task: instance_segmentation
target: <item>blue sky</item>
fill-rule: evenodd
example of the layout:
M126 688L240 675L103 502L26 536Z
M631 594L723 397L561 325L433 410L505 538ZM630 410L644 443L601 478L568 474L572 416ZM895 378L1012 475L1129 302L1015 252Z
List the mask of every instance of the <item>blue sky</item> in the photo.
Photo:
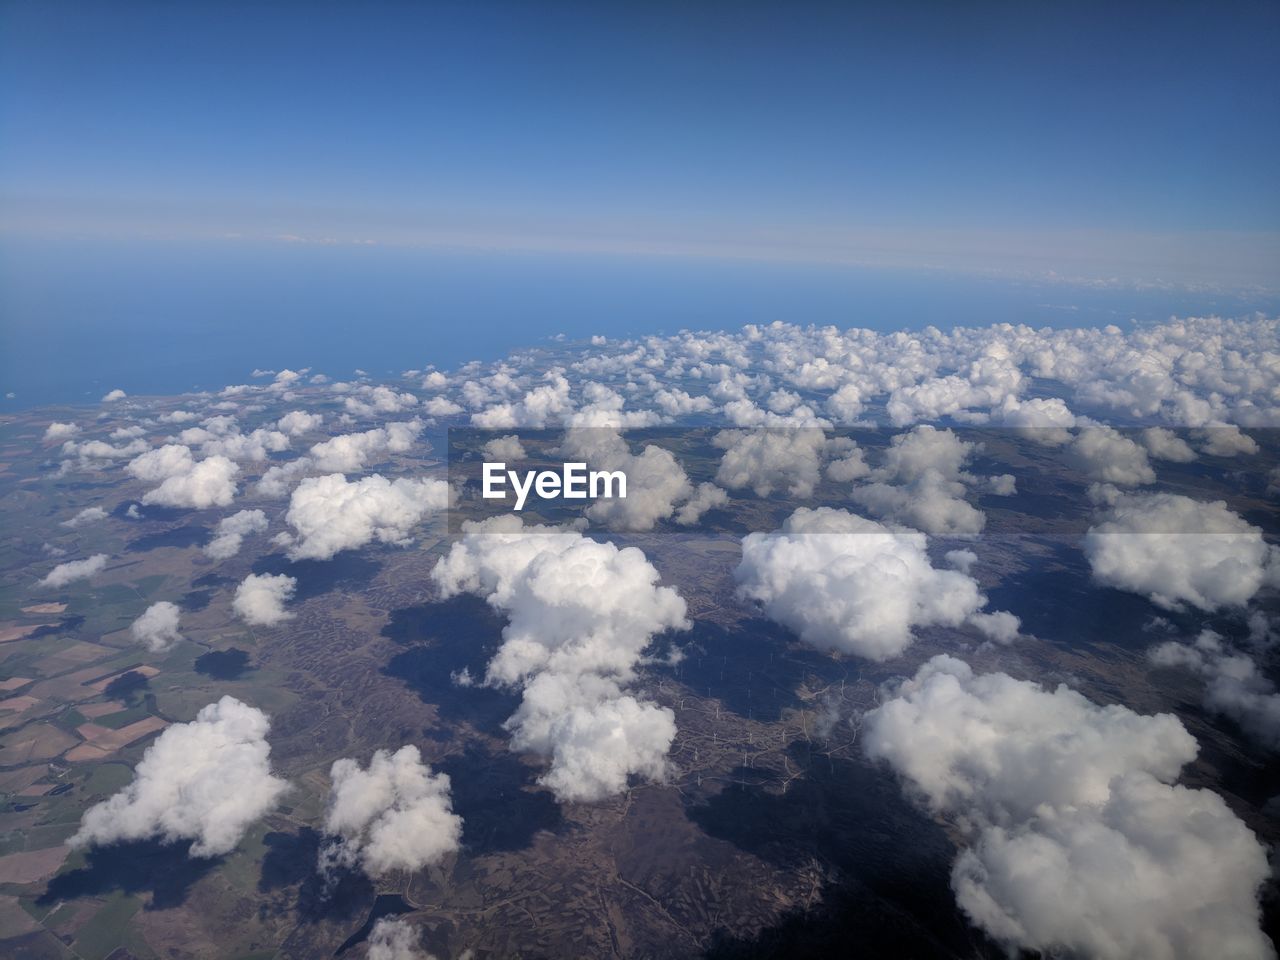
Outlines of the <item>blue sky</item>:
M815 259L882 246L908 259L976 252L994 269L1013 268L1019 255L1086 250L1099 259L1190 244L1194 258L1280 229L1280 108L1273 54L1280 45L1280 6L1259 4L710 4L42 3L3 4L0 86L4 143L0 182L12 230L505 246L686 254L755 248L770 256Z

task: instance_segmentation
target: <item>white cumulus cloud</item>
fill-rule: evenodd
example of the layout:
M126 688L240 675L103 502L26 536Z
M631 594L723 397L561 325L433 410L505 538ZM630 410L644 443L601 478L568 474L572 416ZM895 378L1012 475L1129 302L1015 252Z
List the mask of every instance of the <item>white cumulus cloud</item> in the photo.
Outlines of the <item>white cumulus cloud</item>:
M897 434L892 438L881 466L870 473L870 483L853 488L850 497L877 517L910 526L935 535L963 536L978 534L985 525L985 515L965 500L966 485L978 485L981 480L964 470L973 455L981 450L981 445L960 440L953 431L922 424L909 432ZM1011 493L1012 476L993 485L989 478L985 485L997 492Z
M970 839L953 867L951 883L960 906L974 923L1009 948L1104 958L1267 958L1275 955L1259 924L1258 888L1270 874L1264 848L1216 793L1174 785L1182 767L1196 756L1197 744L1173 715L1141 716L1120 705L1099 707L1063 684L1051 691L1000 673L977 675L962 661L941 655L928 662L886 702L864 716L865 748L870 757L886 760L934 812L953 817Z
M55 422L49 424L43 436L44 442L69 440L79 434L81 428L74 422Z
M707 511L725 506L729 500L727 492L709 481L698 484L692 496L676 512L675 521L679 526L690 526L696 524Z
M374 925L369 934L367 946L366 960L434 960L433 956L420 949L420 932L407 920L392 918L381 918Z
M847 653L882 661L902 653L913 641L913 627L935 625L959 626L968 621L988 635L1001 635L1016 627L1016 618L994 621L978 616L987 601L974 580L958 570L934 569L926 550L927 536L912 530L895 530L847 511L824 508L798 508L778 532L749 534L743 541L741 561L734 574L743 595L762 604L766 616L795 631L804 642L819 649Z
M79 830L67 842L76 847L158 838L166 842L193 840L189 854L198 857L217 857L233 850L251 823L271 810L288 785L270 773L269 719L263 712L227 695L220 700L204 707L192 722L172 725L147 749L135 770L133 781L117 794L85 811Z
M276 424L278 430L292 437L297 437L317 429L323 424L324 416L319 413L312 413L300 410L294 410L280 417Z
M1253 438L1241 432L1240 428L1233 424L1216 424L1194 431L1200 443L1199 449L1210 456L1227 457L1256 454L1260 448Z
M100 507L89 507L81 510L72 518L62 522L62 525L73 529L83 526L99 522L107 518L108 514L106 510Z
M134 639L143 644L152 652L160 653L166 651L182 639L179 630L180 610L177 605L167 601L161 601L151 605L132 624L130 629Z
M1235 720L1244 731L1268 749L1280 752L1280 693L1262 673L1253 659L1244 653L1235 652L1225 647L1221 637L1213 631L1206 629L1191 644L1168 641L1149 650L1149 657L1156 666L1185 668L1203 677L1206 682L1204 704L1210 710Z
M1089 480L1124 487L1155 483L1156 475L1149 462L1147 449L1111 427L1094 425L1082 429L1068 447L1067 463Z
M159 486L148 491L141 500L145 504L204 509L214 506L228 506L232 501L237 491L235 480L240 468L228 458L218 454L197 462L186 445L168 444L137 456L126 467L127 472L138 479L148 482L159 482Z
M326 473L336 472L345 473L358 472L377 457L390 453L404 453L411 449L423 427L423 421L416 420L389 423L385 426L359 433L340 435L314 445L309 451L313 469Z
M585 512L588 518L611 529L635 531L652 530L658 521L671 517L677 505L693 496L694 489L680 463L671 452L657 445L646 444L638 455L633 453L624 437L613 429L602 427L575 427L566 431L561 453L568 460L585 462L589 470L620 471L626 476L626 498L597 499Z
M512 748L548 757L551 767L541 780L562 800L594 801L623 791L631 774L661 780L668 768L667 754L676 730L672 711L624 692L654 635L667 629L688 629L685 602L672 588L658 585L658 573L641 551L543 527L524 528L517 516L503 516L474 526L433 569L432 578L446 597L465 592L480 596L509 617L501 645L487 667L485 684L523 691L522 705L506 724L513 735Z
M1142 442L1151 457L1172 462L1184 463L1196 460L1196 453L1187 442L1171 430L1161 427L1149 427L1142 432Z
M77 580L89 579L104 569L109 559L108 554L97 554L82 560L65 562L56 566L43 578L39 582L39 586L59 588Z
M802 498L810 496L821 478L821 468L829 441L821 429L775 427L753 430L725 430L716 435L713 444L724 451L715 478L717 485L733 490L749 488L759 497L768 497L776 491Z
M285 609L284 604L292 597L297 585L297 579L283 574L275 575L264 575L250 574L238 585L233 601L233 611L251 625L272 626L293 618L294 614Z
M268 521L264 512L256 509L240 511L219 521L214 537L204 548L205 554L214 560L225 560L239 553L244 537L263 532L268 528Z
M375 386L361 385L354 388L353 395L344 398L344 406L347 413L359 417L370 417L380 414L391 414L400 412L417 404L417 397L409 392L398 393L384 385Z
M1203 502L1173 493L1120 496L1100 522L1089 528L1083 544L1095 579L1104 584L1144 595L1163 608L1177 608L1187 603L1204 611L1243 606L1277 574L1276 549L1265 542L1261 531L1230 510L1224 502Z
M464 412L464 407L444 397L437 396L429 399L423 403L423 410L429 415L435 417L446 417L456 415Z
M460 846L462 819L452 811L449 776L432 772L422 760L417 746L407 745L394 752L376 750L366 770L354 759L342 758L331 767L331 788L325 818L325 832L335 839L321 851L320 868L325 872L337 865L360 868L373 878L395 869L417 870L437 862Z
M482 451L486 460L492 462L519 463L527 458L527 453L518 436L511 434L495 438L486 442L483 446Z
M426 517L447 508L449 488L444 480L402 478L391 481L377 474L350 483L340 472L326 476L302 480L293 492L285 521L296 530L297 539L289 553L292 559L330 559L341 550L358 548L375 540L385 543L405 543L411 529Z

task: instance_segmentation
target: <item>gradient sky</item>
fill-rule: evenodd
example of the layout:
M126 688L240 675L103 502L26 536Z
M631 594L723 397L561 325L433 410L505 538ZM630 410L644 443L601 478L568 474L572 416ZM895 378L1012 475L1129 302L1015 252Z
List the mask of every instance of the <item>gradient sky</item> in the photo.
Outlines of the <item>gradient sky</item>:
M1280 47L1280 3L985 4L259 3L74 3L40 0L0 3L0 194L9 236L178 237L763 257L767 259L934 265L1009 272L1048 269L1085 276L1194 274L1195 281L1266 284L1280 257L1280 100L1274 54Z

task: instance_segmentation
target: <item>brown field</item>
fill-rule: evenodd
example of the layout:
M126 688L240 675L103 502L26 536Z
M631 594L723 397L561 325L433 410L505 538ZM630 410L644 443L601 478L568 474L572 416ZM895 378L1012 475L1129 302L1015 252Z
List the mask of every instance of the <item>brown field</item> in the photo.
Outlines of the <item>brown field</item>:
M105 748L89 743L82 743L69 750L63 757L69 762L80 762L101 760L110 755L111 751Z
M25 763L35 760L42 760L57 756L78 742L70 735L48 723L38 723L23 730L0 749L0 764L5 766Z
M87 741L66 752L65 759L74 762L100 759L139 739L167 726L168 722L158 717L148 717L122 728L114 730L91 723L82 725L76 730Z
M40 850L19 852L0 857L0 883L31 883L45 879L53 875L60 867L70 852L70 848L60 845Z
M125 703L112 700L98 703L86 704L77 707L78 711L87 718L93 719L118 712L125 708Z
M0 730L9 730L19 726L27 719L27 714L45 702L40 699L25 695L23 696L12 696L0 701Z
M67 606L65 603L53 602L39 603L21 608L21 612L29 614L59 614L65 611Z
M153 678L160 673L160 669L150 666L143 665L121 670L88 684L89 689L102 693L110 683L119 677L127 673L138 673L149 679Z
M32 678L18 677L12 677L6 680L0 681L0 691L6 692L14 690L19 688L27 683L32 682Z
M48 764L37 764L14 770L0 773L0 792L19 792L46 775L49 770Z
M24 625L14 624L0 626L0 643L7 643L22 639L42 627L57 626L52 623L37 623Z
M35 662L34 666L43 675L53 674L79 664L90 663L116 654L118 652L111 648L85 641L80 641Z
M155 668L143 666L121 669L104 675L99 667L89 667L72 673L42 681L32 688L31 694L40 698L76 702L93 698L100 693L116 677L128 672L132 669L150 678L160 672Z
M13 696L0 700L0 713L24 712L33 706L42 702L40 699L27 695L21 696Z
M15 936L34 932L40 929L39 925L21 906L17 898L10 896L0 896L0 930L5 931L4 936Z

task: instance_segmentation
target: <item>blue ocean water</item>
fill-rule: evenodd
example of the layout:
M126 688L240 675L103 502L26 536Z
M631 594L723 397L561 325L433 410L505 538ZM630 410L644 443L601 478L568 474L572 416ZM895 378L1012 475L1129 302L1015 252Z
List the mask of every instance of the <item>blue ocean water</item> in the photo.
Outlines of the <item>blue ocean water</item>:
M1002 280L933 272L678 258L457 252L292 244L118 242L84 239L0 244L0 397L0 409L51 403L93 402L116 386L132 394L166 394L245 382L254 368L308 367L334 378L349 377L357 367L379 378L430 364L447 369L471 359L491 359L561 334L573 339L706 329L729 329L776 320L889 330L1012 322L1058 326L1123 324L1186 315L1280 312L1280 300L1156 290L1100 289L1065 284Z

